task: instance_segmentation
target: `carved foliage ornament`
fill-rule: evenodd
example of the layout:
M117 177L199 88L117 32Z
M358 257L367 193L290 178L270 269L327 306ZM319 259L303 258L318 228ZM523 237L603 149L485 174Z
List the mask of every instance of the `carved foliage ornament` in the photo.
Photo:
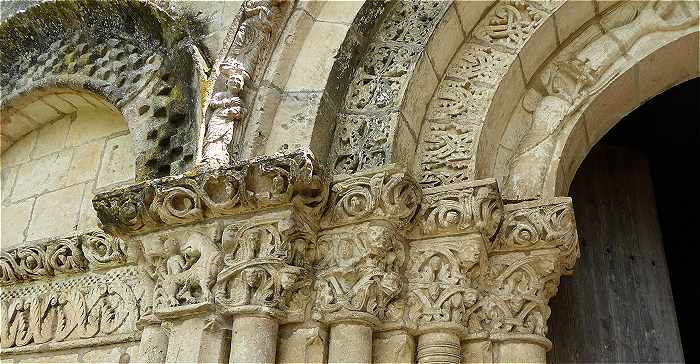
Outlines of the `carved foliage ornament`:
M267 313L280 318L296 315L303 316L309 292L300 292L310 285L309 269L312 263L314 234L298 216L289 216L230 225L224 229L222 240L225 255L223 270L218 274L215 290L216 302L231 312L247 312Z
M403 227L413 218L418 208L421 198L420 189L411 178L403 173L392 172L389 168L370 175L358 176L337 182L333 185L329 203L329 208L322 221L322 226L336 226L364 221L371 219L380 219L392 221Z
M58 239L35 245L24 246L0 253L0 284L5 285L23 281L43 279L65 273L72 273L83 272L89 269L97 269L116 266L126 263L127 257L126 245L121 239L110 236L100 231L96 231L73 237Z
M319 175L318 168L310 153L303 150L286 154L279 154L226 168L203 171L153 180L107 193L97 195L93 200L93 204L104 229L111 233L145 232L166 225L174 225L190 223L205 218L230 215L247 211L292 203L311 214L318 214L326 199L327 190Z
M431 240L411 243L411 248L410 252L411 262L408 272L409 294L409 318L414 325L439 322L451 322L459 325L465 317L466 309L472 306L480 295L477 289L477 278L480 273L479 266L483 252L481 238L478 234L459 239L447 239Z
M477 183L453 185L442 188L426 189L419 213L416 219L418 223L413 235L421 237L450 235L465 233L478 232L482 233L485 240L492 239L501 221L503 213L503 207L497 183L490 179Z
M133 335L136 330L136 321L140 318L144 308L141 301L144 293L135 279L134 267L110 271L104 275L91 275L49 285L33 286L31 290L10 288L2 293L0 324L0 340L5 351L30 345L65 342L91 338L107 339L119 335Z

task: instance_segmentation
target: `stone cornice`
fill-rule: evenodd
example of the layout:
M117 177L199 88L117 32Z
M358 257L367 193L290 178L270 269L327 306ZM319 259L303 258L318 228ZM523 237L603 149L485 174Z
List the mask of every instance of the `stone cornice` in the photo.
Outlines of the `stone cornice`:
M2 251L0 255L0 285L10 285L26 281L40 280L63 274L78 273L94 270L116 267L127 263L127 246L121 239L108 235L101 231L93 231L78 235L40 241Z
M324 206L327 195L327 187L320 174L318 164L308 150L298 150L287 153L281 153L249 160L225 168L211 169L203 168L180 175L151 180L96 195L92 202L104 230L114 235L137 235L174 226L194 223L210 218L239 215L244 213L292 205L297 206L299 210L311 215L318 215Z

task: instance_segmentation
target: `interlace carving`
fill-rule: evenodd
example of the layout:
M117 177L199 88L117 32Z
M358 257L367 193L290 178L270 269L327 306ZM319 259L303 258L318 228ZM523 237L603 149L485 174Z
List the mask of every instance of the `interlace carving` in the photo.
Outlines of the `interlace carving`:
M392 162L395 136L398 120L398 113L406 88L417 63L423 54L425 45L430 35L449 5L449 2L412 2L398 1L388 11L387 20L382 23L354 75L347 92L342 112L336 121L336 130L331 148L331 162L336 174L350 174L374 168Z
M127 254L126 244L120 239L107 235L100 231L95 231L72 237L62 238L32 245L22 246L0 253L0 284L5 285L26 281L43 279L66 273L75 273L82 272L92 269L98 269L126 264Z
M223 306L227 311L235 313L249 312L269 314L280 319L293 319L298 316L303 318L309 292L300 292L311 284L308 270L311 265L314 236L309 227L293 215L273 218L259 218L249 222L229 225L224 229L222 243L225 253L223 270L218 274L215 291L217 303Z
M539 9L535 1L507 0L496 5L487 18L488 20L474 31L474 37L489 44L502 46L507 48L516 49L520 47L528 40L535 30L547 17L547 12Z
M483 252L480 235L473 235L463 239L433 240L411 243L410 258L411 263L408 270L409 298L408 316L412 323L419 326L430 323L450 322L456 324L460 324L464 318L466 310L475 303L479 295L476 284L476 279L480 273L479 266Z

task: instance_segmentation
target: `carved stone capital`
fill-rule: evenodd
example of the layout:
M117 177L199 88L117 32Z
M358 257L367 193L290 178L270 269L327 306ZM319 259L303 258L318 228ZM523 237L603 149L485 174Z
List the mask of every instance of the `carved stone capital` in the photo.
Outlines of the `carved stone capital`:
M282 321L304 321L306 308L310 298L309 287L311 283L310 269L315 255L314 251L316 235L310 223L292 209L253 217L224 226L222 241L224 255L224 268L217 276L215 287L216 303L230 314L265 314Z
M331 190L328 209L322 219L322 228L329 228L372 220L384 220L393 222L398 227L406 226L414 216L420 204L421 196L420 189L413 179L402 171L397 166L393 166L371 170L364 173L350 176L342 176L334 181Z
M248 212L292 205L310 215L318 215L325 204L328 190L320 175L318 164L308 150L299 150L289 153L282 153L249 160L225 168L213 169L204 169L148 181L96 195L92 202L104 230L114 235L137 235L174 226L193 223L210 218L232 216Z
M473 182L455 184L427 189L423 189L423 199L416 219L417 225L413 230L411 236L423 238L455 235L460 234L481 233L484 239L490 239L494 236L503 216L503 206L497 184L494 179L486 179Z
M101 231L94 231L74 236L37 242L0 252L0 285L10 285L25 281L39 280L63 274L83 272L119 266L127 263L127 251L126 244L121 239L110 236Z
M462 331L462 323L466 318L470 309L477 301L481 294L479 288L480 278L486 266L485 245L480 234L476 232L472 234L452 237L446 237L410 242L409 265L407 274L408 284L408 317L410 326L423 332L439 329Z
M140 263L148 276L143 279L151 279L153 290L151 295L153 312L159 319L197 315L211 310L214 302L213 288L218 272L222 269L223 259L223 254L219 245L215 242L219 229L217 224L212 224L195 227L182 228L152 233L138 238L143 250L144 261Z
M382 320L396 316L401 316L402 309L397 301L403 287L401 275L406 256L404 244L402 237L393 225L386 221L377 220L354 225L345 226L322 232L318 241L318 254L319 258L317 278L315 283L317 294L314 310L314 318L324 322L359 322L372 326L377 324Z
M545 199L506 205L504 219L498 235L491 249L492 253L500 254L506 252L543 250L552 249L556 250L558 265L562 267L562 273L567 274L571 272L579 255L578 239L572 203L570 198L566 197Z
M548 300L556 294L561 275L570 273L579 254L576 230L570 198L554 198L510 205L506 205L504 221L494 244L490 247L488 276L485 283L488 293L477 304L468 321L469 332L475 334L487 331L494 340L523 340L537 343L547 348L552 344L546 339L547 329L547 321L550 315Z

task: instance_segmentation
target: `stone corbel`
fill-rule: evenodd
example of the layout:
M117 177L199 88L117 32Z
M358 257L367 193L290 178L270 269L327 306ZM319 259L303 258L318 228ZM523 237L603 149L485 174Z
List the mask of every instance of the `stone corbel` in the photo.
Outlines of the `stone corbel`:
M497 237L489 250L488 295L480 301L469 322L470 330L488 330L495 346L494 353L501 362L516 361L545 362L545 352L551 348L551 343L547 338L547 321L550 315L549 300L556 294L561 275L571 273L579 253L578 241L571 198L553 198L506 205L503 223Z
M387 321L402 321L404 305L402 292L405 288L403 275L406 258L406 237L409 226L418 209L421 198L420 189L413 179L396 166L392 165L351 176L339 176L334 182L331 188L328 208L321 221L322 230L319 234L317 272L315 284L317 296L314 308L314 318L330 326L330 336L329 361L371 362L372 331ZM363 348L353 343L363 342ZM348 352L350 346L353 350Z

